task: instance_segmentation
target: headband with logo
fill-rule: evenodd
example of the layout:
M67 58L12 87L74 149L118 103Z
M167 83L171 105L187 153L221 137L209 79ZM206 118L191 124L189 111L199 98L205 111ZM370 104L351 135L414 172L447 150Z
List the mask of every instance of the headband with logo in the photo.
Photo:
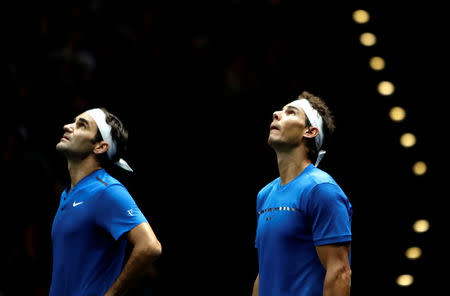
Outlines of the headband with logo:
M106 123L106 115L100 108L94 108L96 109L91 109L85 112L93 118L96 123L101 135L102 135L103 140L109 144L109 147L107 151L107 155L110 160L115 156L117 149L117 145L112 137L111 132L111 126ZM128 171L133 172L133 171L126 161L121 158L116 162L114 164Z

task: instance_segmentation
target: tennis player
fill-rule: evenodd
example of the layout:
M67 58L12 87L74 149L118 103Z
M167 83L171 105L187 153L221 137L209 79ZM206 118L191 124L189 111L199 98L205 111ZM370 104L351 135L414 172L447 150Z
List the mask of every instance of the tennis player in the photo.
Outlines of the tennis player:
M64 126L64 135L56 146L57 150L65 155L72 185L63 191L52 228L53 266L50 296L124 295L146 271L151 263L161 254L161 246L148 222L125 187L104 169L110 162L128 171L133 171L121 157L126 145L128 134L119 119L105 109L90 109L76 117L74 122ZM132 252L124 265L125 250L127 242L132 244Z
M313 296L322 295L331 296L350 295L351 272L349 259L351 236L351 226L352 206L344 193L332 177L317 167L325 153L322 149L325 140L334 129L333 119L328 108L321 99L307 92L303 92L298 99L288 104L280 111L274 112L268 139L268 143L276 152L280 177L272 181L259 192L257 198L257 230L255 244L258 251L259 273L255 280L252 295L269 296Z

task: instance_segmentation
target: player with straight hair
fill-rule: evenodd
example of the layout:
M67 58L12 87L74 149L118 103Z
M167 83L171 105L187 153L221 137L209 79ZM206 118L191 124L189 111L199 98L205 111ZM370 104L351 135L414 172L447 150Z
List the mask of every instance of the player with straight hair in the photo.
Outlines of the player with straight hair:
M161 246L147 220L125 187L108 173L104 168L112 163L128 171L133 171L122 158L128 138L128 133L119 119L104 108L95 108L87 111L77 116L73 122L64 126L64 135L56 146L56 150L62 153L67 159L71 185L62 192L59 206L52 227L53 269L50 296L124 295L148 269L150 265L161 253ZM123 264L127 242L132 243L132 250L126 263Z

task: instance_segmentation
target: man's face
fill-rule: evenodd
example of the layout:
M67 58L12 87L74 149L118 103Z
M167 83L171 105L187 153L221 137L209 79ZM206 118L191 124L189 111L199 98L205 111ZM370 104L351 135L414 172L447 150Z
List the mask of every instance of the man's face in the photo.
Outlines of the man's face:
M83 159L89 155L93 151L94 147L94 143L93 139L95 138L97 131L97 126L95 122L89 114L83 113L76 117L74 123L66 124L63 128L64 130L64 134L60 141L56 146L56 150L66 155L66 157L74 158L74 157Z
M303 110L299 105L297 99L283 107L282 111L277 111L273 113L273 120L270 126L270 131L268 141L269 145L273 148L290 147L298 146L301 142L306 130L306 116Z

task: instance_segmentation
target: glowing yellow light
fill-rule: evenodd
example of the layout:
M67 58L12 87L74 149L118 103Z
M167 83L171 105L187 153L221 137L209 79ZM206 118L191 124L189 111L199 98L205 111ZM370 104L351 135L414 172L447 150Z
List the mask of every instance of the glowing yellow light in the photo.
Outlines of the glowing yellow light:
M401 107L394 107L390 110L389 114L390 118L394 121L399 122L405 119L406 114L405 110Z
M420 258L422 254L422 252L421 248L417 247L411 247L406 250L405 255L408 259L413 260Z
M397 279L397 281L396 281L399 286L404 286L402 287L410 286L414 281L414 279L412 275L408 274L402 274L404 275L400 275Z
M419 233L423 233L428 231L430 226L429 222L428 221L424 219L419 219L421 220L417 220L413 225L413 228L415 232Z
M360 35L360 41L362 45L367 46L371 46L375 45L377 40L376 36L373 33L367 32Z
M385 60L383 58L379 57L372 57L369 62L370 67L374 70L379 71L384 69L385 67Z
M364 10L357 10L353 12L353 20L357 23L361 24L366 23L370 20L370 16L368 12Z
M417 161L413 166L413 173L416 175L422 175L426 173L427 169L427 165L422 161Z
M378 85L377 90L378 88L378 91L381 95L386 96L392 95L395 89L394 85L391 82L387 81L381 81Z
M411 133L404 133L400 138L400 142L402 146L408 148L414 146L416 143L416 137Z

